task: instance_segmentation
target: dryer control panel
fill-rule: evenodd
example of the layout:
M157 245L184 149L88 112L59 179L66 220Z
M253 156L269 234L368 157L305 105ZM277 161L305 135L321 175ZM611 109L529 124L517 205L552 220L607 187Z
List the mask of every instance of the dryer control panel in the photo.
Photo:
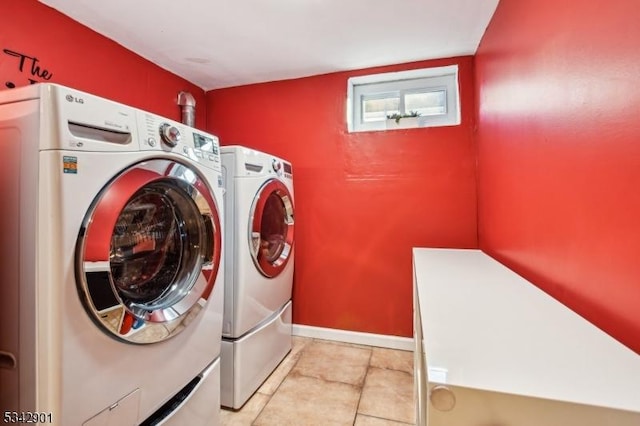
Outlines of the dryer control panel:
M282 161L282 165L283 171L284 176L290 179L292 179L293 172L292 169L292 165L289 163L285 161Z
M291 164L285 161L281 160L277 158L273 158L271 166L272 170L276 173L277 176L292 179L292 169Z

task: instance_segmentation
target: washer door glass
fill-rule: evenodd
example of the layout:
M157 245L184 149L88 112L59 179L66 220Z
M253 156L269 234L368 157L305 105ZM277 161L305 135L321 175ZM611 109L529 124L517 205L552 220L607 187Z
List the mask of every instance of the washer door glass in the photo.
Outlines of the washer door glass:
M151 160L133 166L122 172L101 191L85 218L78 242L77 257L78 286L85 306L95 321L111 334L126 341L137 343L153 343L170 337L185 329L190 321L204 306L213 288L219 264L221 244L218 210L207 184L194 170L182 164L167 160Z
M270 179L260 189L252 206L251 213L250 245L252 257L255 265L262 274L267 277L275 277L283 270L289 260L292 251L294 230L294 217L292 197L286 186L280 180Z

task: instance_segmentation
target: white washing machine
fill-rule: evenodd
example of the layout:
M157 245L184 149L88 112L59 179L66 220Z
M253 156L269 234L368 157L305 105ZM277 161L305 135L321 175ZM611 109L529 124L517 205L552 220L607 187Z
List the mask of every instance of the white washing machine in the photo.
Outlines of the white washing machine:
M2 204L0 290L0 405L9 418L29 422L37 412L37 422L61 425L113 425L164 424L215 425L219 423L219 359L224 295L222 247L223 193L218 138L170 120L62 86L43 84L0 92L0 145L4 161L0 177Z
M221 148L225 189L225 251L227 255L225 263L225 295L221 366L221 401L223 406L236 409L241 407L271 373L291 349L291 333L292 323L291 304L294 264L294 217L293 174L291 164L274 156L240 146L225 146Z

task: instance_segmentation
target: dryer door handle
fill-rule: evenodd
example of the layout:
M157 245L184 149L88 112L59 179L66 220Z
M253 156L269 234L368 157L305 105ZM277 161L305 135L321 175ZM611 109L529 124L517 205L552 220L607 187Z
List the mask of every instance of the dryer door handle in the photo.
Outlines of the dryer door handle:
M261 234L258 232L252 232L251 235L251 246L253 254L257 256L261 241Z

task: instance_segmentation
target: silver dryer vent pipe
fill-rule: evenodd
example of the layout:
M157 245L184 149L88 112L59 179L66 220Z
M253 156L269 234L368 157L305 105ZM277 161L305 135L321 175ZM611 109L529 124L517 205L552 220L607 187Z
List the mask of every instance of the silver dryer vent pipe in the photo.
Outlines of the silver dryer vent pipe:
M181 111L182 123L192 127L196 126L195 125L195 107L196 103L195 99L191 93L182 91L178 95L177 103L181 107Z

